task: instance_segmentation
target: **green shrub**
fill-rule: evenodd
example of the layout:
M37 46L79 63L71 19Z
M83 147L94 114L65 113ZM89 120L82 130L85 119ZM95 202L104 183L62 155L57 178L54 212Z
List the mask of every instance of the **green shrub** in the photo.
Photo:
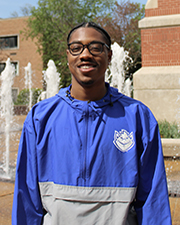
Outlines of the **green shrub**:
M15 103L13 104L18 105L28 105L29 103L29 89L23 89L23 91L22 89L17 97L17 99ZM34 88L30 90L32 90L32 105L36 104L37 102L37 98L38 98L42 91L43 90L38 88Z
M160 121L158 122L160 134L162 138L180 138L180 133L178 124L175 122L171 123L165 120L164 121Z

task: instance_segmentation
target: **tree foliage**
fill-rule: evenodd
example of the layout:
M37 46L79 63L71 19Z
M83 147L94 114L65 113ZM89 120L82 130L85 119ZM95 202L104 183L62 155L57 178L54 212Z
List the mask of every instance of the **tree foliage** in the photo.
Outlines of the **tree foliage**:
M19 14L23 16L30 16L31 15L31 11L33 7L31 4L26 4L25 6L21 7L20 8L20 13L19 13L16 11L15 11L12 13L11 14L12 17L19 17Z
M61 84L63 87L68 85L71 80L71 76L67 66L66 50L67 48L66 37L70 30L78 23L85 21L96 20L97 15L100 17L105 14L107 15L110 11L112 4L113 0L56 0L39 0L37 8L33 7L31 11L31 16L29 17L27 29L23 31L28 39L29 36L33 39L37 40L38 50L42 55L44 69L46 69L48 61L51 59L55 62L57 68L61 75Z
M38 50L42 55L44 71L47 67L47 63L51 58L55 63L58 71L61 75L61 86L63 87L68 85L71 81L71 76L67 64L66 50L67 48L66 37L70 30L77 24L83 21L93 21L97 22L108 31L112 39L112 42L116 42L126 50L129 52L129 56L133 59L133 63L129 63L126 68L127 76L131 76L135 71L141 67L141 39L140 30L138 27L138 21L144 17L145 11L144 5L130 2L130 0L120 0L116 2L109 0L38 0L38 8L32 7L31 10L31 16L29 17L27 29L23 31L28 39L29 36L37 42Z
M28 105L29 103L29 89L23 89L23 91L22 89L17 97L17 99L15 103L13 104L18 105ZM37 102L37 100L42 91L42 89L34 88L32 90L31 88L32 94L32 105L36 104Z
M133 59L133 64L132 62L128 64L127 70L128 76L131 76L135 71L141 67L141 35L140 30L138 27L138 21L142 19L145 15L145 6L138 3L133 3L128 0L121 0L120 3L116 2L114 7L113 12L110 17L102 17L104 18L99 17L98 21L108 32L112 38L112 42L116 42L126 50L129 52L129 56Z

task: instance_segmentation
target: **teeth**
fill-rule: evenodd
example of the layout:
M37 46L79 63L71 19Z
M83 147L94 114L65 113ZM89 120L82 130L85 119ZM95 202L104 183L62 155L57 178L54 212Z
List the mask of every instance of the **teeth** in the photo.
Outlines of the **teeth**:
M81 67L81 68L86 69L90 68L92 66L84 65L82 66Z

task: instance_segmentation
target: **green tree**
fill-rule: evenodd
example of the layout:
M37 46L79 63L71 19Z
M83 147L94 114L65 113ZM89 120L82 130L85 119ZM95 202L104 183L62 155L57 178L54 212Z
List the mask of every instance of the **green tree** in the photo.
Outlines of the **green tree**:
M31 11L31 16L29 17L27 29L23 31L27 38L30 37L37 41L38 51L42 54L43 64L44 69L46 69L48 61L51 59L56 63L57 68L61 75L61 83L62 87L67 86L71 80L71 76L67 67L67 61L66 52L67 46L66 39L67 35L71 28L78 23L85 21L96 20L97 15L100 17L105 14L107 15L110 11L113 1L111 0L53 0L39 0L37 8L33 7Z
M28 105L29 103L29 89L23 89L23 91L22 89L17 97L17 99L15 103L13 104L18 105ZM42 89L34 88L32 90L31 88L32 94L32 105L36 104L37 102L37 100L42 91Z
M127 75L129 77L131 77L133 73L141 67L141 33L139 28L138 27L138 21L142 19L145 15L145 6L138 3L134 3L129 1L130 0L121 0L120 2L116 2L111 17L101 17L99 18L99 22L109 33L112 39L112 42L116 42L126 50L129 52L129 56L133 59L133 63L130 61L126 69Z

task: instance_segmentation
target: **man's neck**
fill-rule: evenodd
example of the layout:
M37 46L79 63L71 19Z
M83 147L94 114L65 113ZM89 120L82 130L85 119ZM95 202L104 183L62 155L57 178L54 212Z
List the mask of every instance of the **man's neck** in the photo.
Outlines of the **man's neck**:
M98 86L91 86L73 85L73 83L72 82L71 92L71 96L76 99L83 101L96 101L102 99L105 95L107 91L107 89L104 83Z

